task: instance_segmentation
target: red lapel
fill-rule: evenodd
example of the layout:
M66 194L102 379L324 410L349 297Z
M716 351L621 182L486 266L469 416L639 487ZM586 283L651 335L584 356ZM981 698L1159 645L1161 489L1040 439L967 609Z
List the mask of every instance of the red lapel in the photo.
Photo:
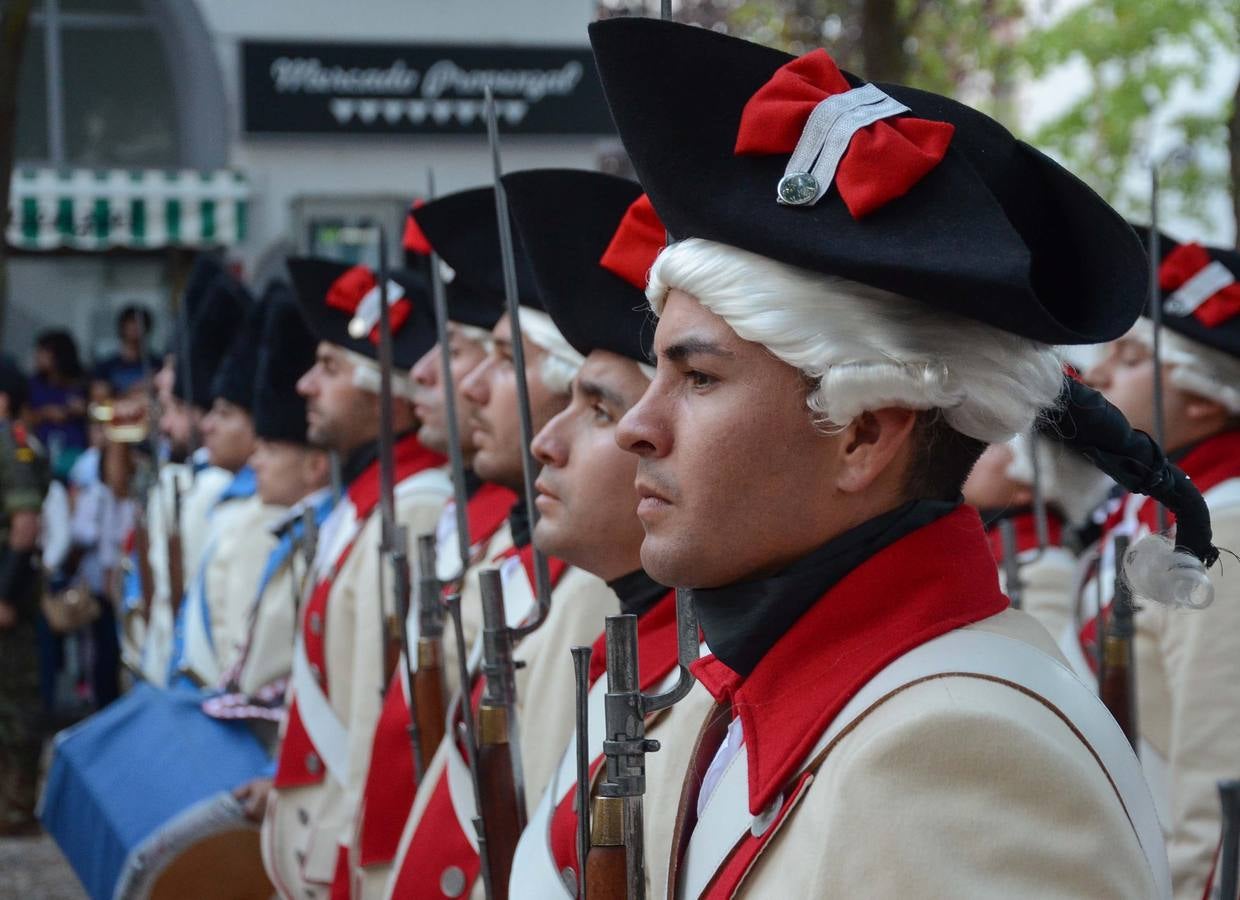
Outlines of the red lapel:
M394 471L396 484L424 470L444 465L446 458L422 445L413 433L398 440L394 447ZM365 519L379 502L381 489L379 463L376 459L348 487L346 492L356 509L358 519Z
M494 483L486 482L481 485L467 503L466 512L471 546L479 545L490 539L500 528L517 500L517 494L508 488Z
M743 678L710 655L694 664L694 673L718 701L729 703L741 720L748 755L749 806L755 815L768 806L793 775L813 745L850 698L888 663L930 639L1002 612L1010 604L999 588L996 570L978 513L963 506L876 553L834 586L771 649L747 678Z

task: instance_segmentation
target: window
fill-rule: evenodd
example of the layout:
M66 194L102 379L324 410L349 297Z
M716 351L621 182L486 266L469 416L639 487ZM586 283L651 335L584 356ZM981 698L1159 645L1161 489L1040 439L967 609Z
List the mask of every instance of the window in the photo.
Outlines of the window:
M136 168L176 166L181 163L179 125L164 48L145 0L38 0L26 43L19 93L17 136L17 162L63 166Z

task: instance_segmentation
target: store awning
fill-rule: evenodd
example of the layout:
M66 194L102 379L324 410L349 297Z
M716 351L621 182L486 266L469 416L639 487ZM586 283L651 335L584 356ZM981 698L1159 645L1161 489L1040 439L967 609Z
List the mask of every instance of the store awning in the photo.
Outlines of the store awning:
M99 251L114 248L148 249L166 247L198 248L235 245L246 237L248 185L242 174L230 171L102 170L83 169L19 168L13 172L7 240L12 247L30 250L74 249Z

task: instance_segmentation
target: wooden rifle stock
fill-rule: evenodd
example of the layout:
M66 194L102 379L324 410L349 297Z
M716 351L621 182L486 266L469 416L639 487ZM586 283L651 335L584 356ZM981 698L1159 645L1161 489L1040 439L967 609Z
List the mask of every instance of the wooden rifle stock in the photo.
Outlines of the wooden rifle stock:
M438 747L444 736L446 715L443 647L442 641L434 638L420 637L416 648L418 664L413 680L414 707L421 747L429 749Z
M1134 608L1130 588L1123 574L1123 566L1128 544L1127 536L1117 536L1114 541L1114 548L1116 572L1114 597L1101 640L1101 652L1102 664L1099 676L1099 696L1135 749L1139 738L1133 643L1134 626L1133 622Z
M478 709L478 777L483 803L481 814L485 824L490 876L494 900L506 900L513 857L523 828L525 814L518 807L510 744L507 711L504 707L488 705L484 702Z
M591 818L591 845L584 864L586 889L589 900L625 900L627 893L627 876L628 864L623 823L623 799L616 797L598 797L594 800Z

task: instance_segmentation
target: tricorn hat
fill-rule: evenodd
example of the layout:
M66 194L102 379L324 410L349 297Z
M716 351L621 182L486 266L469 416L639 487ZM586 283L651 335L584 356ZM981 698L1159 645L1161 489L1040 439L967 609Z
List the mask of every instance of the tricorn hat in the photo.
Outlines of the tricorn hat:
M298 444L307 444L306 403L296 390L297 381L315 364L317 340L306 325L291 287L279 280L269 287L265 297L266 315L257 370L253 414L256 434L261 439Z
M505 297L495 193L492 187L472 189L442 196L410 211L411 218L446 266L443 272L449 296L449 317L455 321L491 328L502 314ZM527 257L514 229L514 254L517 272L517 293L521 305L537 309L542 308ZM467 308L477 303L485 315L477 316ZM482 324L491 313L495 316L490 325Z
M601 348L647 364L655 325L643 292L647 274L665 240L664 229L638 184L624 178L582 170L546 169L523 171L504 176L503 181L543 305L568 342L582 355Z
M178 362L174 384L174 394L202 410L209 409L214 398L213 390L215 377L246 319L253 301L245 287L227 272L219 272L197 296L196 309L190 323L188 338L188 366L182 361Z
M1235 250L1205 246L1195 242L1180 243L1165 234L1159 233L1159 290L1163 326L1192 340L1235 357L1240 357L1240 255ZM1149 228L1138 228L1138 232L1149 247Z
M363 264L353 266L329 260L302 257L288 259L287 266L302 313L310 330L318 340L335 344L378 363L380 292L377 274ZM433 311L426 283L420 276L406 270L394 269L390 272L387 296L392 333L393 364L398 369L408 369L436 343Z
M1123 334L1141 310L1147 277L1140 266L1140 243L1128 224L1079 179L981 113L943 96L894 84L870 84L839 70L823 49L798 57L701 28L643 18L614 18L590 25L590 37L613 118L640 180L674 239L697 237L738 247L781 262L885 289L1047 344L1097 343Z

